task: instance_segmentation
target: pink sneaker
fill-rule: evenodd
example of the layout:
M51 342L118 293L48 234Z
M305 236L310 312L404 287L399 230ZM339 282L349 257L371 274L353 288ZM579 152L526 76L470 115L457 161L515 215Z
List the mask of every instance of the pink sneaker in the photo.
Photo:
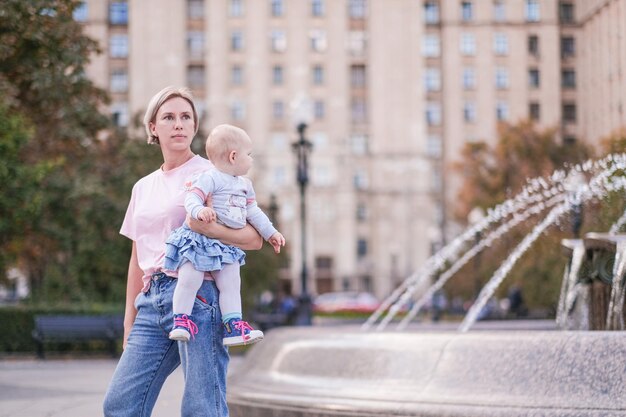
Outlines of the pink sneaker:
M192 321L190 317L185 314L174 314L174 326L172 330L169 334L169 339L173 340L189 342L188 341L195 336L194 335L198 333L198 328L196 324Z

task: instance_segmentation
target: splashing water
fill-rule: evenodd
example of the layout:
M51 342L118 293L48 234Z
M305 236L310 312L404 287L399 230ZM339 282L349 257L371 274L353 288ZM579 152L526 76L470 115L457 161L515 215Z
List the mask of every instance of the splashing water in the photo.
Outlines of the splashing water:
M513 216L513 218L488 235L470 249L452 266L443 274L439 278L421 297L413 306L406 316L397 326L397 330L403 330L414 318L433 295L444 286L446 282L468 262L484 249L489 246L497 239L506 233L511 229L529 218L562 201L564 197L561 195L557 195L545 203L541 203L530 207L521 214Z
M574 245L573 249L571 261L565 271L562 284L556 317L556 321L558 326L563 329L567 328L567 321L568 315L572 309L581 285L577 283L578 276L586 251L583 243L580 239L575 241L570 241Z
M593 197L600 197L606 195L611 191L622 190L626 189L626 177L610 178L616 171L623 170L626 166L625 154L618 158L612 156L615 163L612 167L605 167L603 171L595 176L589 183L583 186L565 203L553 209L544 220L531 231L514 250L483 288L474 304L470 309L459 327L459 331L466 332L475 322L479 314L500 284L517 261L530 247L535 240L551 225L557 221L562 215L572 208ZM613 312L623 308L624 292L623 285L616 289L614 282L611 305L615 305Z
M626 266L626 241L618 241L616 245L616 254L613 272L613 279L610 300L607 317L606 326L606 330L623 330L624 328L623 308L624 304L624 286L623 277Z
M389 309L376 330L382 330L411 298L417 290L447 264L461 258L432 285L425 292L397 328L404 328L434 292L442 287L449 278L466 262L528 215L539 213L538 207L549 207L563 201L566 193L562 185L567 176L573 173L590 173L595 174L600 171L585 187L585 194L577 192L573 201L562 203L551 211L545 219L530 233L507 259L482 290L479 296L483 307L514 264L547 227L554 223L575 204L581 204L581 200L586 200L594 196L604 195L611 191L624 189L626 185L624 177L610 182L610 177L619 169L625 170L626 164L626 154L614 154L597 161L589 160L573 167L567 172L563 170L557 170L548 178L531 179L519 194L488 211L487 216L481 221L469 228L465 232L428 259L422 268L411 275L394 291L368 319L361 328L367 330ZM479 233L483 233L490 225L501 221L509 216L514 217L480 242L461 254L463 247ZM460 329L465 332L473 324L480 309L477 300L465 319ZM624 291L620 293L623 302ZM623 216L626 223L626 211Z

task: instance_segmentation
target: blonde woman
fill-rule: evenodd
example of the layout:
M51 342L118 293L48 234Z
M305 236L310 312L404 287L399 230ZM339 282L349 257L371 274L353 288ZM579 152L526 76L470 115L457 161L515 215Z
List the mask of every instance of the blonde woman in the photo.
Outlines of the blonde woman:
M176 273L163 271L165 242L170 233L182 224L186 217L184 205L185 181L195 174L213 167L209 161L193 153L190 146L198 128L198 119L192 96L187 89L167 87L156 94L149 103L144 119L148 142L160 147L163 157L163 163L160 168L138 181L133 188L129 205L120 233L133 241L127 284L126 307L124 323L124 350L110 384L104 402L104 416L109 417L149 417L161 388L167 377L182 363L185 379L181 416L228 416L225 381L229 355L222 342L222 325L217 286L207 273L194 301L193 312L197 325L204 330L190 343L171 341L168 336L173 324L172 299L177 282ZM190 219L190 226L197 231L226 243L246 250L259 249L263 243L260 235L249 225L235 231L215 222L209 224Z

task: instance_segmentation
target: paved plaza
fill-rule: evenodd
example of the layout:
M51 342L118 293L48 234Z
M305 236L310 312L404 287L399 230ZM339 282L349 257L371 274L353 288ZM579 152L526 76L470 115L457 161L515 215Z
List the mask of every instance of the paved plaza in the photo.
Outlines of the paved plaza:
M117 359L51 359L47 360L25 359L17 360L9 359L0 361L0 417L86 417L101 416L103 397L116 365ZM179 367L167 381L155 406L153 417L170 417L180 415L180 408L183 386L183 376L182 371ZM232 357L231 370L241 361L241 357Z

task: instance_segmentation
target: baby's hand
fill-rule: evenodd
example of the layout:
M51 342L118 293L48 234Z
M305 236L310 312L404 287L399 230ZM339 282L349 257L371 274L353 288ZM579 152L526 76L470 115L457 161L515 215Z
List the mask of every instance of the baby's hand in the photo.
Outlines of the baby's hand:
M280 250L281 246L284 246L286 242L284 236L279 232L275 232L268 240L268 241L272 246L274 249L275 253L280 253Z
M216 212L210 207L204 207L198 214L198 220L201 220L208 223L215 221L216 221Z

